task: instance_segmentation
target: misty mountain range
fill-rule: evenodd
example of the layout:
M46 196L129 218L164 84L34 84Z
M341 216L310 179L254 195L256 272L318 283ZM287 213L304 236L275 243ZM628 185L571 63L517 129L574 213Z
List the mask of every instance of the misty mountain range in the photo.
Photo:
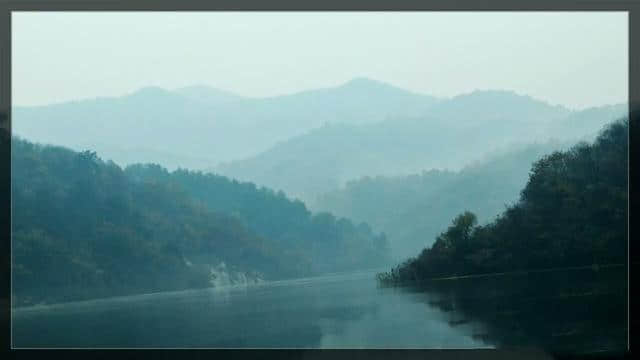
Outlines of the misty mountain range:
M592 137L606 123L626 113L626 104L574 111L508 91L486 90L444 99L413 93L375 80L357 78L337 87L304 91L289 95L266 98L249 98L204 86L193 86L170 91L155 87L144 88L126 96L91 99L37 107L14 107L13 112L13 133L36 142L63 145L78 151L92 149L122 165L141 162L157 163L171 169L179 168L202 169L276 189L307 201L363 176L399 176L436 168L456 170L489 152L499 150L514 144L545 141L551 138L562 140Z
M267 98L247 98L204 86L194 86L170 91L155 87L146 87L126 96L91 99L37 107L14 107L13 112L13 133L38 142L64 145L76 150L91 148L122 165L138 162L159 163L171 169L182 167L197 169L213 168L219 162L236 160L255 155L282 141L330 122L339 122L351 124L371 123L383 120L390 116L413 116L424 113L428 107L436 102L435 98L410 92L368 79L356 79L334 88L305 91L289 95Z
M592 140L604 124L626 114L626 105L619 105L588 109L577 112L505 91L478 91L434 104L423 117L390 119L375 123L362 125L342 124L328 125L293 138L251 158L222 165L216 168L216 172L232 177L285 191L306 201L311 201L318 195L344 185L348 181L362 177L379 175L392 176L408 175L430 169L444 169L457 170L474 161L482 159L486 154L529 143L544 142L553 139L564 141Z
M581 141L592 141L604 126L627 114L626 103L574 111L509 91L483 90L444 99L412 93L380 82L359 78L337 87L268 98L247 98L201 85L171 90L147 87L126 96L77 101L38 107L13 108L13 158L12 190L18 202L17 240L27 260L36 250L46 254L54 238L66 239L70 255L59 264L71 273L80 263L99 290L74 293L77 298L92 296L163 288L143 283L157 280L155 267L173 266L178 273L169 289L208 286L211 279L204 266L224 261L239 271L257 272L271 278L290 277L378 266L411 256L432 243L455 215L468 210L474 212L482 224L493 219L518 198L535 160ZM137 288L122 288L124 274L114 261L125 250L152 261L144 264ZM22 269L25 283L41 281L30 266L38 264L27 261ZM72 289L71 278L55 278ZM74 209L71 217L63 216L65 207ZM191 269L198 259L204 268ZM101 253L110 254L105 258L92 258ZM31 295L48 299L44 292ZM204 261L195 254L208 253ZM33 142L59 146L41 147Z
M517 146L498 153L494 153L482 160L465 167L459 171L441 170L432 170L405 176L389 177L385 176L365 177L347 183L344 187L321 195L309 205L316 211L328 211L335 215L370 224L375 231L387 233L394 257L399 260L412 256L424 248L430 246L440 232L446 229L452 218L467 210L473 211L477 216L480 223L491 221L508 206L517 200L522 188L526 185L532 163L547 154L569 148L574 143L568 142L551 141L544 143Z

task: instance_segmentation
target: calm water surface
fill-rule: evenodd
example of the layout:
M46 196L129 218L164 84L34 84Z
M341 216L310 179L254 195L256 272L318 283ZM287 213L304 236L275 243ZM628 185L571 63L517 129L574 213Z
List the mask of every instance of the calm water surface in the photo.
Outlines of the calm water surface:
M141 295L17 309L12 312L13 347L57 347L288 348L449 348L532 347L552 351L576 353L625 350L628 338L627 281L625 267L609 267L597 269L568 270L494 276L469 277L443 281L431 281L409 287L379 288L375 279L375 271L334 275L253 285Z
M270 348L485 348L493 346L477 336L485 331L480 323L460 321L455 313L431 305L436 299L427 292L411 291L400 288L379 288L374 278L375 271L274 282L249 286L242 286L141 295L17 309L12 312L12 339L14 347L181 347Z

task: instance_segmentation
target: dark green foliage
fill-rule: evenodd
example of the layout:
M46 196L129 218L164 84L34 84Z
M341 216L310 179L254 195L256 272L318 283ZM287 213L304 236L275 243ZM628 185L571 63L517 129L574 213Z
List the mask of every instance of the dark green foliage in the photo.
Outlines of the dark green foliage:
M627 159L629 120L619 120L605 128L592 145L581 143L564 152L555 152L542 158L533 165L527 185L522 191L519 202L509 208L493 222L482 226L475 226L475 216L468 212L457 217L449 228L437 238L433 246L424 250L417 258L408 260L388 273L378 275L380 280L393 281L416 280L442 276L471 274L596 264L626 263L627 235L628 163Z
M328 213L312 214L301 201L288 199L282 191L276 192L267 188L257 188L253 183L240 183L222 176L180 169L170 173L156 165L145 165L135 164L127 167L125 171L129 177L138 181L164 183L184 189L188 195L197 200L209 209L231 215L243 224L251 231L271 240L283 255L295 259L300 266L313 273L332 271L343 271L385 265L388 261L388 251L385 234L375 235L367 224L357 226L345 218L339 219Z
M220 177L181 170L171 173L156 165L136 165L124 171L112 162L102 161L92 150L79 153L60 147L38 145L14 138L12 142L12 255L14 304L21 305L43 302L54 302L108 296L210 286L209 266L225 262L233 271L256 272L269 279L311 275L318 272L348 270L380 264L386 254L384 235L374 235L368 226L357 227L345 219L339 220L328 214L311 215L302 203L289 201L283 194L257 188L252 184L242 184Z
M12 140L12 234L13 294L18 305L41 301L52 302L115 295L210 286L207 267L187 266L185 259L197 256L204 259L203 264L216 264L222 260L239 269L260 271L272 277L287 274L276 255L265 246L263 239L251 233L235 219L203 208L192 201L178 188L163 184L138 184L129 180L121 169L113 163L101 161L94 152L75 153L64 148L36 145L17 139Z

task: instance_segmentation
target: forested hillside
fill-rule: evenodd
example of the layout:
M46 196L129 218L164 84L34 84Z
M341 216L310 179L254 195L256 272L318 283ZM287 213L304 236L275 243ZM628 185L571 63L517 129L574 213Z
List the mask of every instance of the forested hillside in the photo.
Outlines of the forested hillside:
M387 241L384 234L374 234L369 225L363 222L357 225L344 218L338 218L327 212L311 213L301 201L288 199L282 191L276 192L267 188L258 188L252 183L243 183L213 174L181 169L171 172L157 165L133 164L124 170L133 181L165 184L183 189L194 200L211 210L232 215L251 231L273 241L293 257L303 259L308 263L314 273L347 270L384 265L389 259Z
M276 237L277 231L267 232L251 218L227 211L238 198L218 198L216 203L228 205L213 207L195 200L191 189L186 190L176 182L148 181L130 177L134 171L125 172L114 163L103 161L90 151L78 153L61 147L43 146L12 138L12 254L14 303L18 305L55 302L127 294L205 287L212 285L212 267L224 262L230 271L236 271L254 279L273 279L309 275L325 271L349 270L368 265L380 260L385 241L383 236L373 234L366 225L355 226L345 219L337 220L327 214L311 217L304 207L266 190L258 191L252 185L226 182L221 178L209 183L208 191L228 194L242 194L258 208L259 198L272 199L272 209L262 216L277 218L288 206L301 216L289 218L291 225L297 222L305 231ZM164 173L164 168L146 166Z
M438 236L432 246L423 250L418 257L410 259L389 272L378 275L381 281L388 282L423 279L440 276L472 274L598 264L625 263L627 259L628 193L628 145L629 123L627 119L622 119L605 128L593 144L581 143L567 151L555 152L540 159L532 167L528 182L522 191L519 201L504 211L494 222L479 227L472 208L456 217L449 228Z
M406 258L432 243L437 235L450 223L450 219L467 209L474 209L480 223L492 220L508 205L517 201L519 193L527 182L529 170L533 162L548 153L568 147L564 142L548 142L513 147L500 153L494 154L475 164L466 167L459 171L433 170L402 177L367 177L347 183L345 187L322 195L313 203L313 207L355 220L368 222L375 231L385 232L389 238L390 245L395 258Z

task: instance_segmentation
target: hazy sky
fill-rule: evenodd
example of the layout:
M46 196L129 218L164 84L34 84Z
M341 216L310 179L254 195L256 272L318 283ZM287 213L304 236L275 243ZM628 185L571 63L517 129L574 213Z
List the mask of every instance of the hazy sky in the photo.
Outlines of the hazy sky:
M157 12L14 12L12 16L13 105L36 105L90 97L122 95L145 86L159 86L170 89L196 84L203 84L247 96L273 96L311 88L336 86L354 77L368 77L418 92L439 96L452 96L478 89L507 89L573 108L628 101L628 22L626 12L531 12L527 13L429 12Z

